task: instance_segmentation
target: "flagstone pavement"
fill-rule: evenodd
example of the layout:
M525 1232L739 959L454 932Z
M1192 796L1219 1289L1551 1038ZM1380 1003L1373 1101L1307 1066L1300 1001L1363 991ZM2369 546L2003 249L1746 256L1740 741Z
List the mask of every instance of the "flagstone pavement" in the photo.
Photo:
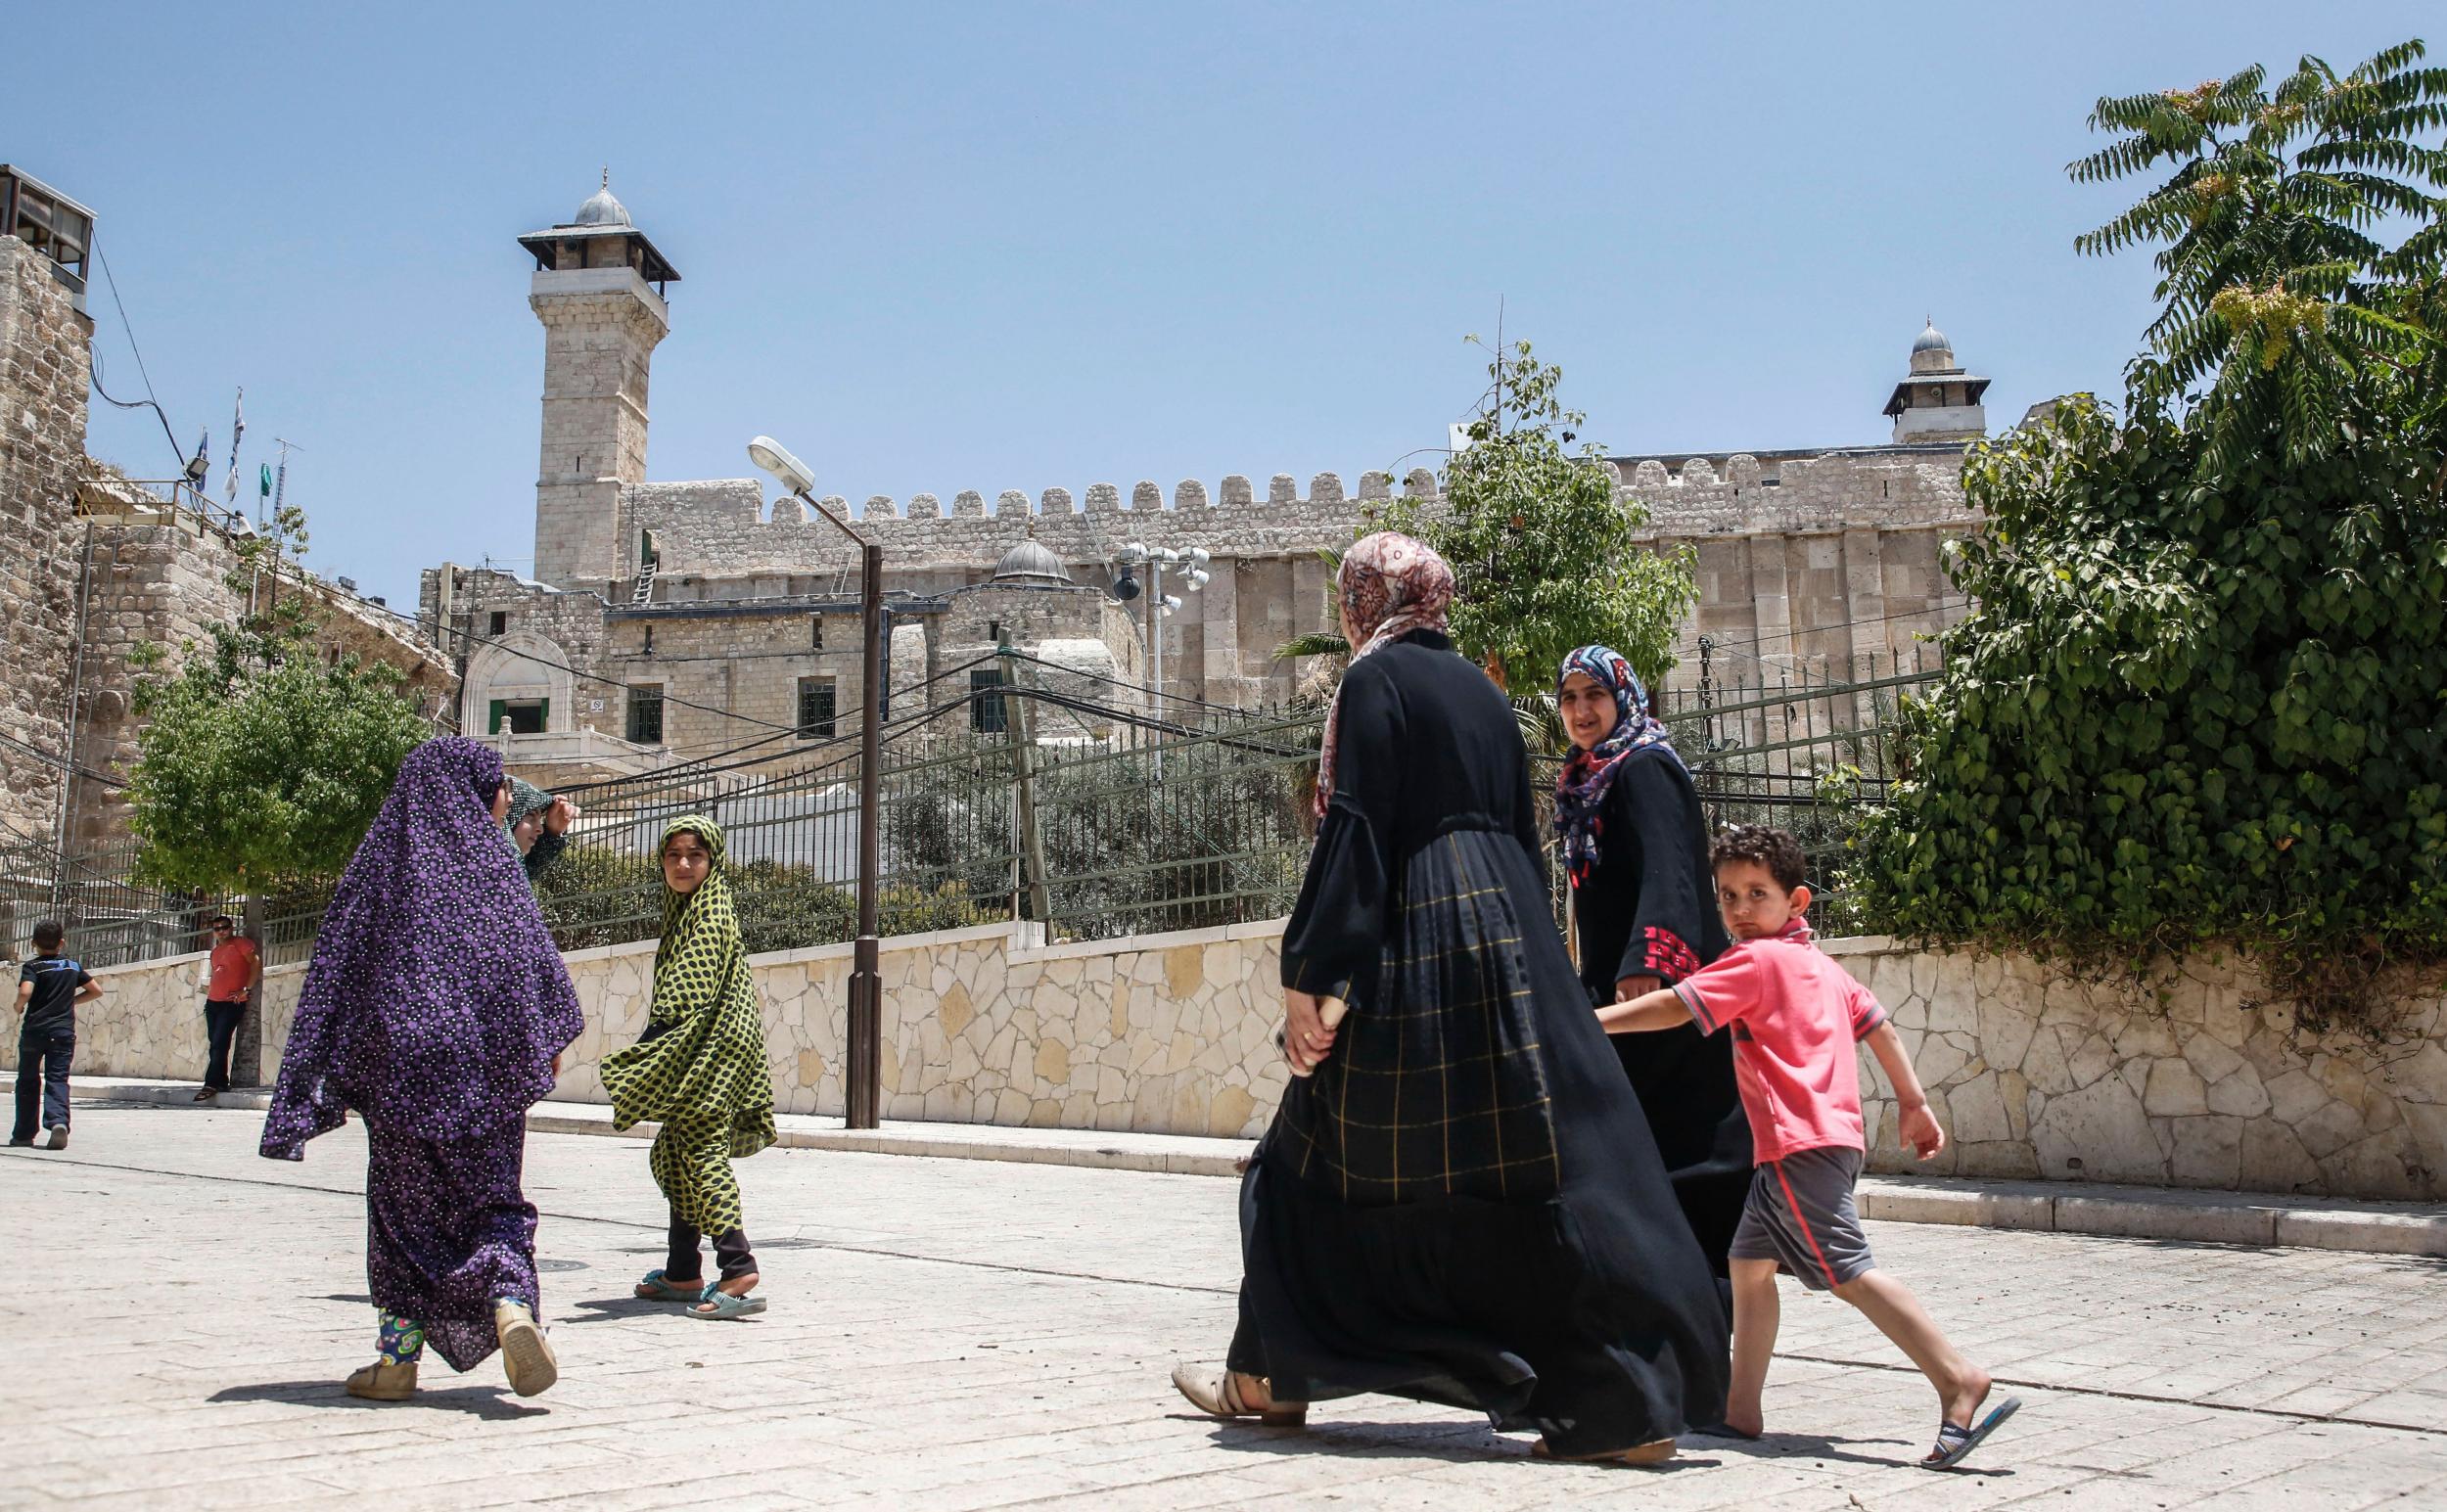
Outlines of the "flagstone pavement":
M0 1231L16 1235L14 1283L0 1290L0 1374L9 1402L0 1507L262 1507L361 1498L380 1506L1037 1508L1433 1507L1443 1512L1610 1503L1646 1508L2284 1508L2447 1505L2447 1260L1872 1222L1877 1255L2026 1406L1963 1473L1914 1469L1936 1416L1917 1375L1848 1306L1788 1288L1763 1443L1691 1439L1662 1471L1546 1465L1470 1414L1375 1397L1319 1405L1307 1432L1212 1423L1188 1413L1165 1380L1174 1357L1218 1358L1231 1324L1237 1264L1233 1183L1213 1177L821 1151L770 1151L740 1167L771 1311L717 1325L629 1298L629 1282L658 1261L664 1216L636 1142L566 1135L530 1136L528 1191L541 1210L546 1312L565 1377L543 1397L511 1397L493 1361L461 1378L434 1359L411 1405L353 1402L338 1382L371 1353L362 1263L362 1140L352 1127L314 1143L301 1166L255 1158L259 1115L104 1102L81 1104L70 1149L0 1157Z

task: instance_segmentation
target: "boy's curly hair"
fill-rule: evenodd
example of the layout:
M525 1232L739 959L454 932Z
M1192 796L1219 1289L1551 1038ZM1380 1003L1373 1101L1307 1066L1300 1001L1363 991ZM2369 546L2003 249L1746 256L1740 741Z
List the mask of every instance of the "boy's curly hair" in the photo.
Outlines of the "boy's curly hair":
M1713 841L1710 859L1712 871L1731 862L1750 862L1764 867L1787 893L1802 886L1806 877L1806 860L1798 842L1789 833L1760 825L1740 825L1722 831Z

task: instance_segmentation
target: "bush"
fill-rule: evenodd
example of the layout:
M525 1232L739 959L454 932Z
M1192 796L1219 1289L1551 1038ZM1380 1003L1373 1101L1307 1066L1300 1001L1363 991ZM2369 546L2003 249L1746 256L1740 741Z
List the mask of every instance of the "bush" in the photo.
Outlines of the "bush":
M1979 608L1947 635L1948 666L1933 695L1902 711L1912 776L1864 830L1857 883L1899 931L1938 939L2136 956L2229 940L2259 957L2312 1024L2366 1000L2371 976L2389 959L2438 960L2447 950L2447 513L2424 494L2436 459L2379 437L2349 440L2322 455L2285 463L2274 434L2231 474L2208 464L2206 420L2146 406L2122 427L2086 399L1976 449L1964 471L1967 497L1989 520L1986 535L1959 545L1952 575Z

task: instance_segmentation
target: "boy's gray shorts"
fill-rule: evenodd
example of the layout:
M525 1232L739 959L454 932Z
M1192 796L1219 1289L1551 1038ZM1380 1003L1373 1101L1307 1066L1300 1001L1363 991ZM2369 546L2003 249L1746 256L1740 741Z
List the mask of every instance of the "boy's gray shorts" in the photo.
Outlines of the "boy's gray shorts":
M1854 1190L1863 1163L1862 1150L1827 1147L1798 1151L1782 1160L1759 1166L1728 1255L1732 1260L1773 1260L1811 1290L1824 1291L1858 1278L1875 1263L1856 1211Z

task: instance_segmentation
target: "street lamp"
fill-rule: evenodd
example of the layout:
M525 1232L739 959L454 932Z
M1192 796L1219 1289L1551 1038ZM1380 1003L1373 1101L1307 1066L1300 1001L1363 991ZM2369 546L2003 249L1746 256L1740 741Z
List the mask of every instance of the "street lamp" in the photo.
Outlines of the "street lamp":
M747 447L752 462L862 547L863 669L861 694L860 828L856 893L858 930L849 986L847 1063L845 1069L845 1125L857 1130L880 1126L880 1070L881 989L878 893L880 869L881 700L885 671L883 624L882 545L859 532L810 494L815 481L809 469L771 437L759 435Z
M1141 542L1127 542L1118 557L1125 571L1115 585L1116 597L1126 602L1136 596L1137 586L1129 575L1131 567L1144 565L1148 575L1147 603L1150 683L1155 703L1151 712L1162 718L1164 620L1184 607L1182 597L1165 592L1165 574L1169 572L1179 573L1185 592L1198 593L1209 583L1211 555L1205 548L1151 548ZM1153 770L1158 779L1162 774L1161 733L1159 729Z

